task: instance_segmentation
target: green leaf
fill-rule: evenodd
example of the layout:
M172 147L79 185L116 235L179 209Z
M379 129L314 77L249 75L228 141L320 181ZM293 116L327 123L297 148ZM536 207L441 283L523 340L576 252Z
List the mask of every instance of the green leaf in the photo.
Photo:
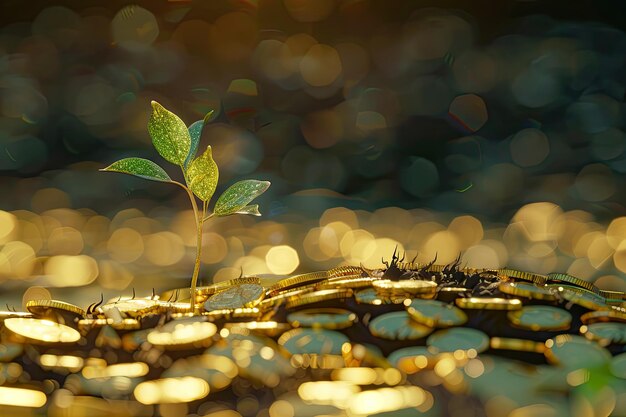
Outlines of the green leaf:
M255 205L250 205L246 206L234 213L235 214L244 214L257 216L261 216L261 212L260 214L258 207L258 204L253 204Z
M191 138L190 149L184 163L184 167L187 168L189 164L195 157L199 144L201 138L202 130L205 124L208 124L210 118L214 112L214 110L210 110L205 116L204 119L195 122L189 126L188 130Z
M208 146L205 152L191 163L187 171L187 176L189 183L189 187L197 197L206 202L210 200L214 193L218 182L219 173L217 165L212 157L212 150L210 146Z
M146 179L155 181L168 182L172 182L172 181L168 174L157 164L149 160L141 158L132 157L130 158L126 158L115 162L109 166L99 170L101 171L118 172L132 175Z
M247 180L236 182L231 186L221 195L216 203L214 210L215 215L220 216L224 216L236 213L245 208L250 202L268 189L270 185L270 181Z
M189 131L183 121L173 113L166 109L156 101L151 102L153 110L148 125L148 130L155 148L163 158L172 163L183 166L191 147L191 139Z

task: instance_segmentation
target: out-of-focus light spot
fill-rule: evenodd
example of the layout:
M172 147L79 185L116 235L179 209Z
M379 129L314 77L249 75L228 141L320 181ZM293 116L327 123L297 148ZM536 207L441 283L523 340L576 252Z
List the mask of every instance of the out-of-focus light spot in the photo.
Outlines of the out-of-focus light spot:
M22 306L25 311L27 310L26 305L29 301L36 300L50 300L52 297L48 289L44 287L38 286L34 286L28 288L24 293L22 300Z
M480 359L470 359L464 367L465 373L472 378L477 378L483 375L485 371L485 367L483 363Z
M236 260L233 266L238 272L237 276L239 276L242 269L245 274L253 275L256 274L262 274L271 273L265 258L260 258L256 256L242 256ZM290 261L293 262L293 259Z
M185 248L181 238L177 235L171 232L160 232L146 236L144 240L144 244L145 250L144 254L149 261L155 265L164 266L173 265L181 260L185 253Z
M323 249L322 251L322 241L321 237L323 228L319 227L314 227L309 230L306 235L303 241L303 248L307 256L312 260L318 262L322 262L328 260L331 256L327 255Z
M209 384L205 381L199 378L187 376L189 377L171 378L165 378L143 382L137 385L134 390L134 396L140 403L145 404L180 403L186 403L206 397L209 392Z
M448 231L440 231L442 232L437 232L430 236L424 245L420 254L424 257L431 260L437 257L437 263L447 264L453 262L456 258L460 251L458 239L455 234Z
M50 367L65 368L73 372L80 370L83 366L84 362L83 358L75 356L69 355L64 355L44 354L39 357L39 361L42 366Z
M355 264L359 264L372 256L376 249L376 246L374 242L374 236L365 230L361 229L348 231L341 240L340 245L341 254L348 263Z
M492 88L496 81L497 71L496 63L492 57L484 53L476 51L466 51L457 57L453 64L453 72L455 79L461 90L470 92L479 93L488 91Z
M229 86L227 90L228 93L235 93L244 95L249 96L257 96L258 94L257 85L255 81L248 79L237 79L231 81Z
M468 133L472 133L478 131L487 122L488 114L486 104L482 98L474 94L466 94L455 98L450 105L448 114L452 121L464 131Z
M351 396L361 391L356 384L345 378L340 378L343 380L335 381L322 381L304 382L298 388L298 394L304 402L325 405L332 405L341 408L345 408ZM364 371L364 374L368 368L356 368L354 374L357 371ZM341 371L350 371L353 369L347 368ZM376 373L373 369L370 369L374 374L375 379ZM354 375L354 379L358 380L358 376Z
M226 62L236 62L248 58L256 46L259 32L257 24L257 19L252 14L238 11L224 14L217 18L211 28L210 41L210 47L219 61Z
M517 408L508 413L507 417L559 417L559 410L548 404L533 404Z
M493 268L495 269L503 267L506 265L507 258L505 257L502 259L494 248L486 244L480 244L471 246L464 251L463 255L463 259L467 264L477 268ZM500 244L505 254L506 254L506 248Z
M605 275L596 279L594 283L597 287L603 289L603 290L616 291L626 292L626 281L622 278L615 275Z
M427 398L427 392L416 386L401 386L392 388L382 388L374 390L363 391L355 394L350 398L348 409L350 414L361 415L367 415L397 410L410 407L418 407L425 403Z
M450 223L448 227L448 230L456 235L458 239L462 249L466 248L477 243L483 238L484 232L481 222L473 216L465 215L454 218Z
M269 411L269 417L294 417L295 413L295 409L290 402L283 400L277 400L270 406Z
M107 249L112 259L124 263L129 263L138 259L144 253L144 245L142 237L138 232L133 229L124 227L116 230L112 233L107 243Z
M0 404L1 404L19 407L27 407L38 408L43 406L46 402L46 395L40 391L22 388L4 387L0 387Z
M418 197L426 197L436 190L439 184L439 176L437 168L434 163L427 159L419 157L411 157L408 165L401 169L400 174L400 184L404 190L413 196Z
M377 238L372 241L367 243L362 250L363 258L362 264L367 268L377 268L381 266L381 258L388 259L390 258L392 253L397 249L397 253L403 253L405 250L403 245L394 239L386 238ZM368 257L363 256L367 253L371 253Z
M351 229L355 229L359 228L359 222L355 212L347 208L343 207L334 207L324 211L324 212L320 218L319 223L322 227L330 223L335 222L341 222L345 224Z
M334 9L336 3L332 0L284 0L284 4L290 16L296 21L308 23L321 21L330 15L330 14Z
M148 10L136 5L130 5L124 7L118 11L111 21L111 29L114 42L124 47L131 47L152 44L157 38L159 34L159 29L157 21L154 15Z
M322 87L332 84L340 75L342 71L342 65L339 55L335 49L329 45L315 44L309 49L300 62L300 73L305 82L314 87Z
M522 167L527 167L539 165L546 159L550 151L550 146L547 136L540 130L532 128L527 128L516 133L511 140L510 145L510 150L513 162Z
M63 255L55 256L48 259L45 264L45 272L49 285L57 287L76 286L83 286L88 284L95 280L99 272L97 263L92 257L84 255L73 256Z
M213 157L221 168L220 172L238 175L246 174L255 170L263 158L264 150L258 139L247 130L223 124L212 124L204 128L204 134L211 138L211 143L213 151Z
M11 213L4 211L0 210L0 244L3 244L13 239L17 230L18 220L16 216Z
M44 188L35 192L31 200L31 206L33 211L40 213L51 209L69 207L70 205L70 200L68 194L61 190L54 188Z
M268 267L272 273L280 275L289 274L293 272L298 267L300 262L297 251L292 247L285 245L281 245L270 248L265 258Z
M77 255L82 252L84 245L83 239L81 233L73 227L61 227L53 230L48 239L48 250L51 255Z
M28 278L33 271L35 264L35 252L32 247L25 243L20 241L11 241L4 245L0 251L0 276L5 275L14 278Z
M607 228L606 235L608 243L611 247L615 249L619 246L622 241L626 240L626 217L618 217L613 219Z
M591 146L591 152L594 157L600 160L611 160L621 155L625 151L626 138L624 134L620 129L611 128L593 135Z
M336 144L342 138L343 132L342 120L337 112L330 110L323 110L307 114L300 125L302 133L306 141L311 147L320 149L330 147Z
M587 201L597 202L606 200L615 193L615 187L613 174L610 168L602 164L591 164L584 167L577 176L575 182L575 186L581 198Z
M225 239L220 234L212 232L204 233L203 240L203 250L201 258L202 262L208 264L215 264L224 260L228 252L228 246Z
M616 249L613 257L613 261L616 267L621 271L626 273L626 241L622 241Z
M98 278L99 283L103 288L119 290L122 290L128 287L134 278L134 274L126 267L118 262L106 260L102 260L98 262L99 273Z
M335 45L336 49L339 54L341 60L343 71L343 76L346 81L346 87L350 87L354 84L363 79L369 73L369 57L367 51L361 46L354 43L340 43Z
M387 127L387 122L385 116L375 111L361 111L357 113L356 124L357 128L366 132L374 130L383 129Z
M592 241L587 250L587 256L590 263L594 268L599 269L613 256L614 250L609 244L608 240L604 234L601 234Z
M554 239L558 237L557 231L553 227L555 223L562 214L561 208L555 204L547 202L540 202L528 204L519 209L513 217L512 222L519 223L526 236L527 239L534 242Z
M217 283L218 282L228 281L229 280L234 279L240 276L241 271L236 268L232 267L223 267L218 270L213 276L213 282Z
M531 68L523 71L513 80L512 87L512 91L515 98L519 103L527 107L533 108L537 108L545 106L556 100L560 92L560 87L559 82L556 77L546 71L542 71Z

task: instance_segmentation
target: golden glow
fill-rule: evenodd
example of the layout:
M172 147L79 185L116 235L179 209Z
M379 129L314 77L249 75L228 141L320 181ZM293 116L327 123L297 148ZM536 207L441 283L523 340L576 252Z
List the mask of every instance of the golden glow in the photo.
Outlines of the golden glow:
M298 389L298 394L303 401L323 405L332 405L341 408L346 408L352 396L361 391L358 386L349 382L341 381L316 381L314 382L305 382L300 385Z
M113 232L107 243L107 249L112 259L122 263L128 263L136 261L144 252L144 243L141 234L132 228L122 227Z
M79 255L82 251L84 247L83 237L79 231L72 227L60 227L53 230L48 237L47 245L49 253L53 255Z
M354 367L346 368L333 370L330 377L334 380L348 382L357 385L380 385L384 384L393 386L399 384L402 380L402 374L397 369L391 368L386 369L380 368Z
M77 341L81 338L79 332L72 328L65 325L56 323L52 321L30 318L9 318L4 321L4 325L13 332L21 336L34 340L51 343L72 343Z
M349 399L348 409L350 413L361 415L367 415L397 410L410 407L419 407L425 404L428 398L427 392L420 388L415 386L401 386L392 388L382 388L374 390L363 391L355 394Z
M42 407L46 402L46 395L40 391L28 389L7 387L0 387L0 404L22 407L30 407L35 408Z
M295 413L294 407L288 401L282 400L277 400L270 406L269 411L269 417L294 417Z
M45 264L44 270L50 285L57 287L74 286L81 286L86 285L94 281L98 275L99 271L97 263L92 257L85 255L69 256L71 255L60 255L49 258Z
M134 390L134 396L140 403L145 404L185 403L197 400L206 397L209 393L209 384L205 381L199 378L189 377L171 378L165 378L143 382L137 385Z
M292 247L285 245L273 246L266 254L265 259L268 267L272 273L280 275L290 274L298 267L300 262L297 251Z
M83 366L84 363L83 358L75 356L67 355L62 355L44 354L39 357L39 361L42 366L50 367L54 367L65 368L73 372L80 370Z
M170 322L165 326L159 329L156 329L148 333L147 339L149 343L158 346L166 346L183 345L197 342L205 340L211 337L217 332L217 328L213 323L198 321L194 319L189 321L182 319L179 323L175 321Z
M167 266L175 264L181 260L185 253L184 245L182 239L177 235L171 232L160 232L149 235L144 238L144 245L145 251L144 255L152 264L160 266Z
M148 373L149 369L148 364L141 362L133 362L131 363L120 363L106 366L106 364L98 366L86 366L82 371L83 376L88 379L97 378L103 378L123 376L124 377L132 378L144 376Z
M11 213L4 211L0 210L0 244L4 244L12 239L17 225L18 224L17 217Z

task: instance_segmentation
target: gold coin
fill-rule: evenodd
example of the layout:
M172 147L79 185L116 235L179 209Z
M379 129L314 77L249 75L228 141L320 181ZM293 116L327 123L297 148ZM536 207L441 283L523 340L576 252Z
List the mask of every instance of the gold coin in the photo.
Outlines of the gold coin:
M604 290L600 289L597 294L606 299L609 299L617 301L626 301L626 293L619 291Z
M544 343L538 342L532 340L511 338L493 337L490 340L490 348L498 350L507 350L527 352L540 353L544 353L546 347Z
M132 330L141 328L141 324L138 320L126 318L118 321L110 318L98 318L94 319L82 319L77 322L78 329L82 332L86 332L94 328L98 328L106 326L110 326L117 330Z
M556 307L536 305L526 306L519 310L515 311L510 311L507 316L509 320L515 327L537 331L545 331L568 330L571 324L572 318L571 314L565 310Z
M612 307L605 303L605 299L594 293L585 289L577 287L558 284L552 284L547 286L557 290L556 294L563 299L591 310L610 310Z
M551 273L547 275L549 283L558 283L571 284L575 286L583 288L594 293L599 294L599 290L594 284L589 282L565 273Z
M9 318L32 318L34 317L32 313L25 312L5 311L0 311L0 323Z
M302 310L291 313L287 316L287 320L293 327L307 327L331 329L341 329L349 327L357 321L357 317L356 314L348 310L335 308L319 308L313 309Z
M339 276L341 277L330 278L315 285L317 289L325 289L346 288L350 288L354 289L359 288L366 288L372 286L373 281L378 280L378 278L371 277L355 276Z
M205 286L197 287L196 290L196 294L206 296L210 296L222 291L226 290L232 287L238 286L244 284L260 284L260 278L256 276L252 276L248 277L241 277L226 281L222 281Z
M282 334L278 340L278 344L292 354L342 355L342 345L349 342L348 338L340 332L330 330L307 328L300 328L290 330Z
M109 302L97 308L104 313L108 317L115 318L117 317L110 317L119 315L123 318L137 318L156 313L159 307L159 303L156 300L140 298L141 299L120 299L119 301Z
M263 287L257 284L242 284L217 293L210 297L204 304L204 309L208 312L215 310L233 309L237 308L252 307L256 306L263 298L265 294L265 291Z
M207 346L217 331L216 325L207 321L205 317L198 316L171 321L160 327L153 330L147 334L147 341L153 345L168 348L180 348L192 346Z
M369 324L369 329L372 335L382 338L392 340L415 340L423 338L432 332L433 328L415 322L405 311L399 311L384 314L373 319Z
M621 311L607 310L599 310L595 311L591 311L581 315L580 319L583 324L589 324L599 322L619 322L626 323L626 313Z
M246 322L232 322L224 324L224 328L228 329L231 332L240 333L244 331L261 334L266 336L275 337L292 328L288 323L284 323L273 321L248 321Z
M340 289L328 289L315 291L298 296L288 297L285 307L288 309L310 304L326 301L347 298L352 297L353 291L348 288L343 289L339 288Z
M41 343L61 344L64 343L73 343L79 340L81 336L79 332L71 327L48 320L32 318L9 318L4 321L4 326L16 336L29 340L34 344Z
M50 291L46 288L41 286L32 286L27 289L24 293L22 299L22 308L27 311L27 307L26 305L29 301L34 300L51 300L52 298Z
M87 313L83 309L72 304L61 301L46 299L41 300L31 300L26 303L27 310L37 316L45 316L50 314L51 312L56 311L59 313L67 312L82 318Z
M591 324L580 326L580 333L584 335L587 339L596 341L604 346L615 343L616 344L626 344L626 323L610 322L600 322Z
M538 285L542 285L546 284L547 278L545 275L538 274L527 272L517 270L508 268L504 268L496 271L498 275L501 275L510 278L532 282Z
M483 332L472 328L462 327L458 327L438 331L429 336L426 342L427 346L433 349L437 352L454 352L458 350L466 351L473 350L477 353L481 353L488 349L489 345L489 337Z
M581 336L566 334L562 334L550 339L545 342L546 349L544 353L548 361L551 363L560 365L566 368L591 368L603 365L610 361L611 355L608 351L596 343L589 340Z
M342 266L336 267L331 269L327 271L328 276L331 277L352 276L364 274L363 268L354 266Z
M279 281L273 285L268 289L268 295L273 296L279 294L279 293L293 288L320 282L329 278L330 276L327 271L319 271L317 272L302 274L290 277Z
M443 327L460 326L467 322L467 315L460 309L452 305L440 301L432 300L413 299L405 302L409 316L414 320L419 323L429 327Z
M318 288L314 285L308 285L276 294L272 296L268 296L259 303L259 308L264 311L277 306L286 302L289 298L308 293L315 291Z
M474 309L497 310L518 310L522 308L522 302L518 299L509 299L493 297L470 297L468 298L458 298L454 301L458 307L465 309Z
M511 295L535 299L552 301L557 299L557 296L552 289L537 285L533 283L517 282L501 282L498 288L501 292Z
M159 309L158 309L160 313L190 313L192 309L189 302L177 301L178 302L168 301L164 301L158 300ZM202 305L196 305L196 307L200 307Z
M256 307L243 307L245 308L225 309L213 310L203 313L203 315L208 317L213 320L218 319L258 319L261 314L261 310Z
M403 296L383 296L379 295L375 289L369 288L370 289L361 290L355 293L354 296L357 303L364 304L376 305L397 304L402 304L407 297Z
M400 280L400 281L384 280L380 279L373 282L372 284L378 293L385 295L394 294L409 294L413 295L424 294L435 294L437 286L436 282L420 280Z

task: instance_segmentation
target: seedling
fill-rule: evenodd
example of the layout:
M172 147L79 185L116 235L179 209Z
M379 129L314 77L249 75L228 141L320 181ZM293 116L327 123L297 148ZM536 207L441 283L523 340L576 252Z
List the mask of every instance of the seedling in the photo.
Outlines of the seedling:
M237 182L229 187L218 199L214 206L213 211L209 212L209 203L217 187L219 173L217 164L213 159L210 144L200 156L196 157L203 127L211 114L187 127L177 115L169 111L156 101L152 101L152 112L148 125L148 130L155 148L165 160L180 167L184 180L184 184L174 180L157 164L147 159L134 157L122 159L101 170L128 174L150 180L174 184L185 190L189 198L194 213L197 236L196 258L191 281L190 294L191 309L195 314L195 294L200 269L204 223L215 216L220 217L238 214L261 216L257 204L249 205L250 202L267 190L270 185L270 181L246 180Z

